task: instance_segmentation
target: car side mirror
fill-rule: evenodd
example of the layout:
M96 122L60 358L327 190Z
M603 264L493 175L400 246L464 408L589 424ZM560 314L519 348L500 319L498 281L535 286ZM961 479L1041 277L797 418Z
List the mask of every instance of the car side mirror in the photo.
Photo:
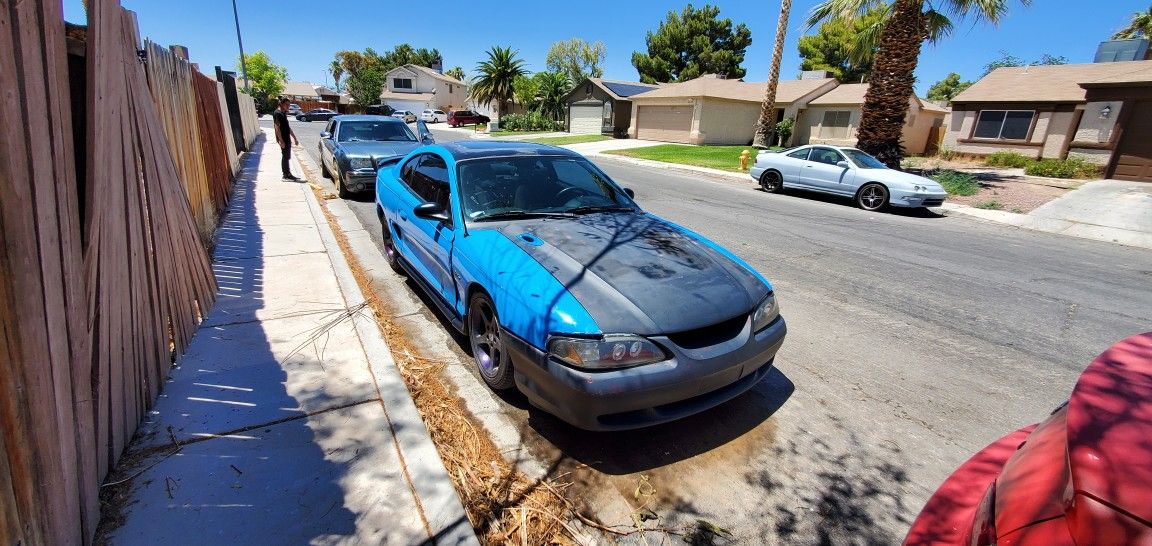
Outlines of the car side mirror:
M431 144L435 143L435 140L427 126L424 120L418 120L416 124L418 137L422 144Z
M635 191L630 188L623 188L623 192L630 198L635 198Z
M441 205L433 202L428 202L418 205L413 209L413 213L416 217L429 220L435 220L446 223L449 219L447 212Z
M849 169L851 168L850 164L846 161L840 160L842 161L837 162L836 165L837 166L843 169Z
M325 131L320 133L320 138L325 139L330 139L332 135L331 134L330 132Z

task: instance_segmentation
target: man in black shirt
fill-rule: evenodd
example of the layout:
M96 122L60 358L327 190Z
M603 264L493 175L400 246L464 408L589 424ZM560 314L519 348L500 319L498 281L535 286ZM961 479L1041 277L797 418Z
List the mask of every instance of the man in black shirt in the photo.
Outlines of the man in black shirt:
M286 180L296 181L300 179L292 174L290 167L290 160L292 143L299 144L289 124L287 113L290 102L288 98L280 98L278 104L277 110L273 113L273 116L276 138L282 153L282 159L281 163L283 179Z

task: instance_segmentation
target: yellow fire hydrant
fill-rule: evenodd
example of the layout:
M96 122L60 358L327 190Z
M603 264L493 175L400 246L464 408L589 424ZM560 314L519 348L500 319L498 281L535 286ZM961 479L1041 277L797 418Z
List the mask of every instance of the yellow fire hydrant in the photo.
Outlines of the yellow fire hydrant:
M746 149L741 152L740 157L740 170L745 171L743 170L748 170L748 162L751 154L749 150Z

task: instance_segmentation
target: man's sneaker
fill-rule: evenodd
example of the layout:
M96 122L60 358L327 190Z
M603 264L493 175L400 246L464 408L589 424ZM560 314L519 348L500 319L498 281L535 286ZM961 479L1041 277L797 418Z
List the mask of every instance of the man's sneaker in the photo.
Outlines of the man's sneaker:
M301 179L292 175L287 175L282 178L282 180L287 181L297 181L301 180Z

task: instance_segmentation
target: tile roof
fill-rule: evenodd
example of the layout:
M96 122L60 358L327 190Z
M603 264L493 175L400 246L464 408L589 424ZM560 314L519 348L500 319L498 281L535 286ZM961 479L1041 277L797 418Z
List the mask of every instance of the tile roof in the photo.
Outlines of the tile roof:
M281 94L285 96L296 96L311 97L318 96L316 89L316 85L310 82L296 81L286 81L284 84L284 89Z
M468 84L430 68L413 64L408 64L403 66L411 70L416 70L424 73L434 78L457 85L464 86Z
M863 104L868 87L868 84L841 84L828 92L816 98L809 102L810 105L848 105Z
M747 82L731 79L721 79L714 76L704 76L684 82L666 84L657 89L630 97L634 100L657 98L708 97L762 103L767 84L763 82ZM812 80L783 80L779 82L776 100L779 105L794 102L830 83L834 83L835 79L816 79Z
M402 93L384 90L380 97L382 101L394 100L417 101L421 101L426 102L431 101L435 97L435 93Z
M1122 62L998 68L952 99L952 103L973 102L1084 102L1086 89L1079 84L1094 85L1152 82L1152 61L1128 61Z

